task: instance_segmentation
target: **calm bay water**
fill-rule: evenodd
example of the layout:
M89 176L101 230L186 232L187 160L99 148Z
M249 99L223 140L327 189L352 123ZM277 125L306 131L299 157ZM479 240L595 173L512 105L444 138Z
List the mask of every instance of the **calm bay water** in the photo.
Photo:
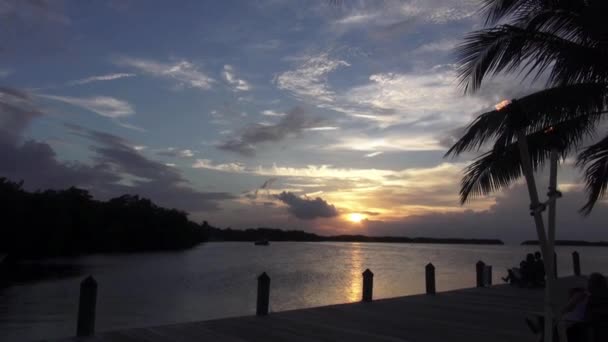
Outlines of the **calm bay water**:
M255 246L251 243L208 243L183 252L122 255L96 255L73 259L57 259L54 263L70 263L80 265L84 275L93 274L98 281L97 331L192 321L232 316L251 315L255 313L256 277L265 270L271 277L271 311L277 311L356 301L361 299L361 273L368 267L374 272L374 298L383 298L415 294L424 292L424 265L431 261L436 267L437 289L441 291L474 286L474 264L480 259L494 267L494 283L500 283L505 269L518 263L527 252L535 251L534 247L518 246L491 246L349 243L322 243L276 242L267 247ZM80 276L12 286L0 290L0 341L25 341L53 337L64 337L74 335ZM583 273L595 271L608 273L608 248L579 247ZM572 273L570 253L576 248L557 247L559 275L568 275Z

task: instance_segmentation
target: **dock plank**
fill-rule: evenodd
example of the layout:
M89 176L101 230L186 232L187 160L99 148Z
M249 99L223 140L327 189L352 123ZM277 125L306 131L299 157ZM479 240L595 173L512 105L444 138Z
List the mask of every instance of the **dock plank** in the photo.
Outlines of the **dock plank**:
M249 316L179 324L104 332L90 338L70 338L57 341L118 342L170 342L212 341L229 342L262 341L292 341L299 342L320 341L443 342L447 340L469 342L536 341L536 337L530 332L523 321L527 314L542 310L544 291L537 289L523 289L506 285L496 285L489 288L474 288L442 292L433 296L419 295L377 300L367 303L352 303L272 313L264 317ZM581 277L559 278L557 289L563 304L569 287L584 286L586 280Z

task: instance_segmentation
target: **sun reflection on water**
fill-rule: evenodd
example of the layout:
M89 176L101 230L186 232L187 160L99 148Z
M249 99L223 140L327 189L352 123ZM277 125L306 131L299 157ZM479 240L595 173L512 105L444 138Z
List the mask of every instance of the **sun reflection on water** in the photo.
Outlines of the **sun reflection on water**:
M361 243L354 243L351 250L350 257L350 278L345 292L347 293L349 303L350 302L355 302L361 300L362 292L362 275L363 269L362 260Z

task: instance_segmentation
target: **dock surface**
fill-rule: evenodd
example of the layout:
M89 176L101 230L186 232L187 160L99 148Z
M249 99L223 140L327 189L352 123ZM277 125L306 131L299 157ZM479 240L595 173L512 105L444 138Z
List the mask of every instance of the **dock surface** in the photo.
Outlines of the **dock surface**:
M523 342L537 340L526 325L524 319L528 313L542 311L544 290L540 289L525 289L504 285L496 285L488 288L472 288L438 293L434 295L418 295L376 300L369 303L352 303L272 313L263 317L250 316L105 332L100 332L89 338L71 338L59 340L65 342L69 341L164 342L214 341L223 342L266 341L384 341L443 342L447 341L486 342L512 341ZM567 289L577 286L584 287L587 279L580 277L567 277L558 279L558 291L561 304L567 299Z

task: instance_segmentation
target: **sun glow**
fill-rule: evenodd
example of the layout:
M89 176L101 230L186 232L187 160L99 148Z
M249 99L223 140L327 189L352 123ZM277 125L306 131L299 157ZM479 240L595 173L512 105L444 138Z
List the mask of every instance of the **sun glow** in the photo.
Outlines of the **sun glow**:
M348 220L355 223L359 223L366 218L365 217L365 216L359 213L350 213L347 218L348 218Z

